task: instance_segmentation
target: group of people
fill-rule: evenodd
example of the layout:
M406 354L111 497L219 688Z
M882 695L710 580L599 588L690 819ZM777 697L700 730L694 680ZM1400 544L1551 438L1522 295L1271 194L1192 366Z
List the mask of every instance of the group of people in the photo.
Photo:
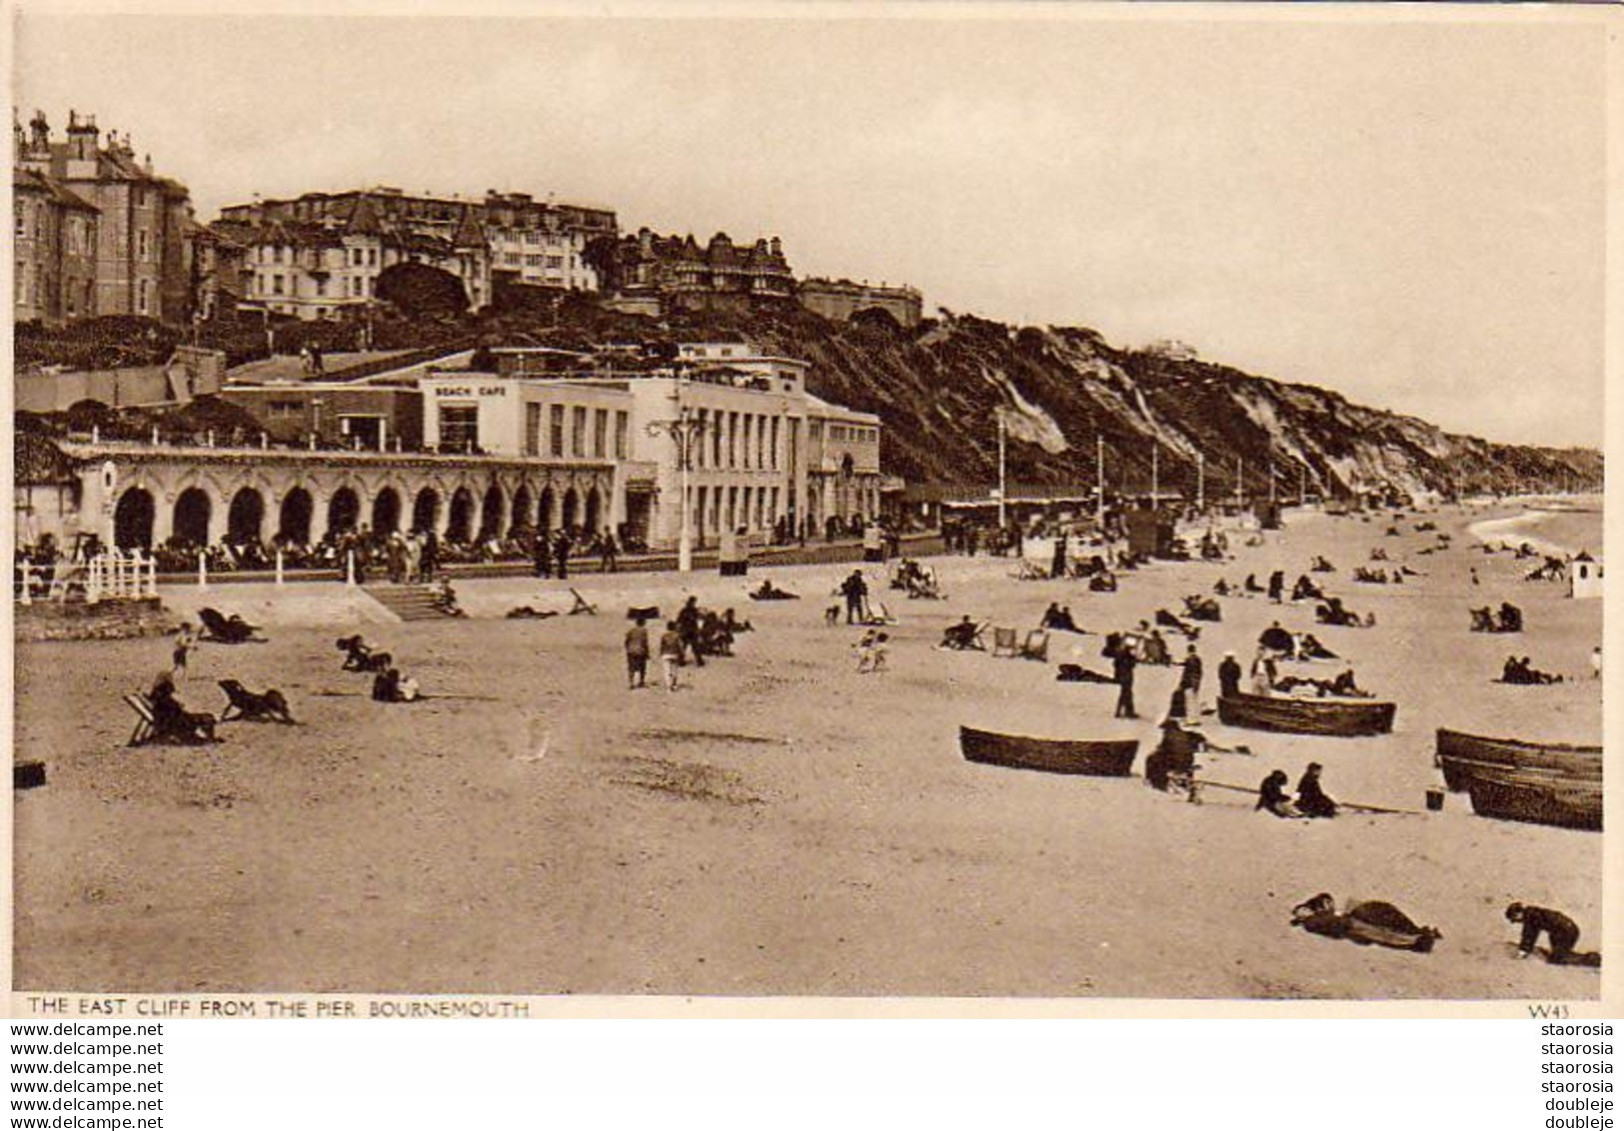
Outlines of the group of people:
M1563 682L1563 675L1549 673L1533 668L1529 657L1508 656L1504 663L1500 682L1515 685L1549 685Z
M1521 609L1509 602L1503 602L1498 611L1488 606L1470 609L1472 632L1502 633L1520 633L1523 629L1523 615Z
M1276 769L1268 774L1260 785L1255 810L1268 812L1280 818L1322 819L1336 817L1338 810L1338 804L1325 793L1321 780L1323 768L1318 762L1310 762L1298 781L1295 799L1286 789L1289 779L1285 771Z
M662 664L664 683L669 692L679 689L679 670L686 666L705 667L705 658L731 656L737 634L754 630L751 622L739 620L731 607L721 613L699 606L697 596L689 595L673 620L667 621L658 641L658 654ZM629 690L646 687L648 664L652 654L648 622L658 617L657 609L632 609L633 624L627 631L623 640Z

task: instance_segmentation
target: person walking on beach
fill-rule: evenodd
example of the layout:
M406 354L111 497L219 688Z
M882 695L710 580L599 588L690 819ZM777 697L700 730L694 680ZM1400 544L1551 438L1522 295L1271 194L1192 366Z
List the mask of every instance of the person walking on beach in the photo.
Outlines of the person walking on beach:
M666 630L661 636L659 646L660 654L667 690L673 692L678 689L678 670L681 666L683 654L683 644L676 621L667 622Z
M1187 647L1187 653L1183 661L1180 682L1180 686L1192 702L1198 702L1203 676L1203 663L1198 653L1196 644L1190 643Z
M552 549L549 535L547 531L543 530L537 532L534 540L533 551L533 568L534 576L538 578L552 578Z
M1226 651L1217 671L1221 696L1231 698L1239 695L1242 675L1242 670L1233 651Z
M619 547L612 529L605 526L602 536L601 545L601 572L614 573L618 571L618 557Z
M701 652L699 630L701 615L697 603L697 597L690 595L680 610L674 625L678 633L679 646L687 649L697 667L706 666ZM682 654L679 647L679 659Z
M1531 955L1542 931L1548 935L1550 945L1547 954L1547 962L1556 965L1573 965L1600 966L1602 957L1596 952L1576 952L1574 949L1581 931L1571 918L1561 912L1546 908L1513 902L1504 910L1507 921L1521 924L1522 928L1517 957L1524 960Z
M840 590L845 599L847 625L866 620L864 606L867 593L867 586L861 570L854 569L841 585Z
M1134 675L1137 661L1131 648L1125 645L1118 648L1113 659L1113 670L1119 689L1119 694L1115 709L1115 718L1138 719L1134 701Z
M1275 570L1270 577L1268 585L1268 599L1273 603L1279 604L1282 600L1284 587L1284 570Z
M1251 668L1252 694L1259 696L1269 696L1275 689L1277 670L1273 657L1267 648L1260 646Z
M556 563L558 578L562 580L568 578L568 561L572 548L572 542L568 530L562 528L557 535L554 547L554 556Z
M180 627L173 647L171 675L173 680L182 681L186 680L189 655L196 642L191 625L187 623Z
M632 627L627 630L624 641L629 689L646 687L646 672L649 656L649 639L644 617L638 616Z

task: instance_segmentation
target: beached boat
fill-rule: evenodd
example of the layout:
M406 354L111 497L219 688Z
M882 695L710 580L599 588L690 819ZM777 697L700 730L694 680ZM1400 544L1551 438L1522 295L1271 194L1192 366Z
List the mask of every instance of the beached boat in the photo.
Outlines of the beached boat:
M1124 776L1129 775L1139 746L1137 740L1095 741L1040 738L991 732L960 726L960 744L963 757L970 762L1054 773L1105 776Z
M1602 747L1532 742L1476 736L1441 728L1436 733L1435 762L1442 771L1446 785L1450 790L1465 791L1475 772L1483 768L1498 769L1536 770L1579 781L1600 781L1602 777Z
M1308 699L1242 694L1221 696L1218 703L1220 721L1227 725L1298 734L1333 736L1362 736L1391 733L1396 709L1395 703L1362 700Z
M1473 772L1468 788L1473 810L1480 816L1596 831L1602 831L1603 794L1601 781L1575 780L1545 773L1481 768Z

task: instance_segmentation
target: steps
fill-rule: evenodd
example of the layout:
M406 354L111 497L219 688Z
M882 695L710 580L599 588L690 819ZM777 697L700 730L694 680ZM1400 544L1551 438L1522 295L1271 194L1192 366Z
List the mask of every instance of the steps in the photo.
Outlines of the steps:
M367 594L404 622L448 619L434 605L430 586L418 584L378 584L361 586Z

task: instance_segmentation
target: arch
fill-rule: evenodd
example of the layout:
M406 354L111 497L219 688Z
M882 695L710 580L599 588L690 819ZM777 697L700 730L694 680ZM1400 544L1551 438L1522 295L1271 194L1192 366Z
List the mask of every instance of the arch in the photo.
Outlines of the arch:
M566 529L576 526L579 515L579 496L575 487L571 486L564 492L561 519L561 525Z
M385 487L376 494L373 501L371 523L372 529L379 534L388 534L397 531L399 527L401 508L401 500L399 492L393 487Z
M203 546L208 545L212 502L207 492L198 487L189 487L180 493L174 505L172 526L174 538L180 542Z
M503 521L505 506L505 499L502 488L494 481L485 492L480 514L479 541L483 542L500 537L503 531Z
M602 508L600 493L595 485L586 491L583 524L585 529L590 533L596 533L601 529L602 523L601 507Z
M550 483L542 491L539 500L537 515L537 529L541 531L550 531L553 526L553 517L556 507L556 495L553 487Z
M343 486L334 491L328 503L327 514L327 535L338 535L354 530L358 524L361 510L360 500L354 489L348 486Z
M521 484L514 494L512 506L512 519L509 530L509 534L518 529L535 526L532 495L528 484Z
M114 543L119 549L151 548L156 509L153 495L142 487L131 487L120 495L114 514Z
M419 490L414 500L412 518L412 529L421 532L437 531L437 525L440 509L440 494L434 487L425 487Z
M278 536L283 541L300 545L309 544L314 505L310 492L302 487L294 487L284 497L280 506Z
M244 487L236 492L231 501L228 512L227 537L233 543L259 544L262 538L262 528L265 509L264 498L256 488Z
M474 502L472 492L466 487L460 487L453 493L450 504L448 520L444 534L445 540L459 542L468 542L472 533Z

